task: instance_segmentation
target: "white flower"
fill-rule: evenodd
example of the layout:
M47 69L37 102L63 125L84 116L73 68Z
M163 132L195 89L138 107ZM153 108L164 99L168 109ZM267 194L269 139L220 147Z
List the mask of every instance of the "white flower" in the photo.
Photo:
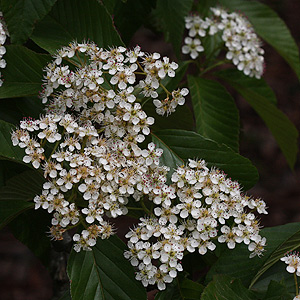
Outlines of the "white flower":
M285 256L281 258L281 261L284 261L287 265L286 270L290 273L296 273L297 276L300 276L300 260L299 253L295 252L291 253L289 253L285 255Z
M185 54L190 54L190 55L192 59L196 59L199 55L199 53L204 51L204 49L199 38L192 39L191 37L186 37L184 40L185 44L182 48L182 53Z
M33 150L29 153L23 157L23 162L28 163L30 163L31 162L34 168L38 169L40 167L40 163L44 158L44 154L43 156L44 150L43 148L35 148L37 149Z

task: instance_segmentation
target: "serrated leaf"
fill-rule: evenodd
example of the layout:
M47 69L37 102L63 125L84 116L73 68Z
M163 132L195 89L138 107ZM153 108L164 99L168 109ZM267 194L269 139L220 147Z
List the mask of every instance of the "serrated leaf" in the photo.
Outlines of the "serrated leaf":
M114 9L117 3L120 3L120 1L116 0L100 0L106 8L109 13L109 14L113 15L114 11Z
M149 18L150 20L150 14L152 10L156 5L156 1L142 0L137 1L135 0L130 0L126 1L117 1L114 9L113 16L114 24L116 25L117 29L126 45L128 45L134 34L142 25L146 23L150 23ZM106 3L112 0L105 0Z
M161 23L165 37L167 41L172 43L177 57L180 58L181 48L181 43L183 36L184 29L185 23L184 19L188 14L192 8L193 0L158 0L155 12Z
M23 117L23 116L17 108L16 110L16 102L15 100L20 98L11 98L7 99L1 99L0 102L1 107L0 114L0 119L6 122L13 124L17 124Z
M276 105L277 103L277 99L275 94L271 87L269 86L263 78L259 79L258 79L251 77L245 75L236 69L226 69L228 70L224 70L216 72L215 71L215 75L219 76L224 79L228 78L234 80L243 82L243 86L248 88L248 89L253 91L256 94L261 96L265 98L273 104Z
M274 281L271 281L268 288L267 292L263 300L290 300L292 296L287 290L286 287L278 282Z
M217 74L226 81L241 94L246 101L250 104L263 120L272 133L283 153L290 167L293 168L294 164L295 164L298 151L298 146L297 142L298 136L298 132L296 128L287 117L287 116L278 109L272 102L272 98L267 97L267 90L263 89L259 86L257 90L255 87L247 77L240 72L225 72L227 71ZM265 91L263 95L261 91Z
M161 116L156 113L155 108L155 107L151 101L149 101L143 106L143 110L147 113L147 117L148 116L154 117L155 121L155 123L151 126L151 130L155 132L159 130L166 129L174 129L193 130L194 128L194 122L193 115L191 111L187 105L179 106L176 109L176 111L168 116Z
M160 165L163 166L167 166L171 169L170 170L167 175L167 179L169 183L170 181L171 175L178 166L184 165L184 161L169 148L163 141L154 134L152 132L152 140L155 144L157 148L161 148L163 150L163 154L160 158Z
M213 281L208 284L206 288L205 288L201 297L201 300L217 300L215 299L222 300L252 300L257 299L254 293L253 293L243 286L240 280L232 278L228 276L215 276Z
M276 49L279 54L286 60L296 73L300 80L300 68L299 51L298 47L285 23L281 20L277 13L267 6L259 2L255 1L233 0L220 0L219 3L229 9L234 11L238 9L241 12L245 14L253 26L257 34L263 39Z
M278 248L271 254L267 260L262 266L255 276L253 278L250 286L253 286L258 279L272 266L277 262L287 253L295 250L296 249L300 248L300 230L295 233L295 234L291 236Z
M36 97L28 97L24 98L17 98L15 102L15 105L23 116L27 116L32 118L34 119L38 119L43 112L44 114L44 104L42 104L42 102L40 98Z
M34 207L33 199L35 195L41 192L42 185L44 181L41 175L37 171L33 171L29 170L22 173L13 177L6 182L6 185L0 188L0 229L6 225L15 218L21 213L29 209Z
M18 147L13 146L11 139L11 133L14 128L14 126L13 125L2 120L0 120L0 146L1 144L0 151L0 159L7 159L22 162L22 161L24 154L24 150Z
M33 208L34 204L29 202L25 202L22 200L16 200L4 201L0 200L0 229L1 229L5 226L21 213L27 210L28 209Z
M283 287L284 285L284 289L290 296L289 300L294 298L292 297L295 293L295 287L294 276L286 271L286 265L283 261L279 261L265 272L262 276L251 288L251 290L255 291L255 292L265 296L267 293L271 283L275 281L275 282L280 283ZM282 288L278 287L278 292L277 296L281 295L280 294L281 289ZM270 290L269 292L269 296L274 295Z
M155 299L156 300L171 300L169 299L176 300L199 300L204 289L204 286L189 279L179 275L171 284L168 284L166 290L160 292L156 294Z
M202 38L201 42L203 46L204 50L204 53L206 57L205 62L204 61L206 67L206 64L208 67L213 65L215 63L216 59L222 50L222 44L223 46L224 42L222 39L221 31L212 36L207 36Z
M158 292L155 296L155 300L170 300L168 299L177 300L182 300L182 297L180 296L180 292L178 288L177 282L174 279L173 282L167 285L166 289L163 291Z
M5 55L5 59L7 63L7 67L1 71L3 76L4 82L0 89L0 99L7 98L19 97L35 95L36 96L41 89L42 83L43 73L43 69L47 64L50 60L50 56L43 54L39 54L32 51L23 46L10 45L6 46L7 52Z
M7 181L5 186L0 189L0 199L3 201L10 201L14 200L23 201L29 201L33 200L34 196L41 193L43 182L44 184L45 180L41 174L38 171L28 170L11 178Z
M69 290L65 291L65 293L58 299L61 300L72 300L71 295Z
M99 47L118 46L123 44L117 32L114 27L111 17L104 6L99 1L95 0L84 1L78 0L60 0L55 4L50 12L36 27L32 36L33 41L41 47L51 53L54 53L63 46L67 46L71 42L77 40L79 43L83 41L94 41Z
M291 223L285 225L268 228L266 228L261 231L261 235L267 239L267 243L264 254L262 257L249 258L249 253L247 246L242 244L237 245L234 250L227 249L223 251L216 263L212 266L207 275L206 281L210 281L215 274L225 274L240 279L245 286L250 286L254 279L258 280L263 273L260 271L264 268L264 272L274 264L279 258L283 256L283 251L287 251L286 243L289 244L289 241L294 239L294 236L299 235L300 223ZM299 247L299 239L298 241L291 250L295 249L294 247ZM277 260L272 259L276 256Z
M212 7L215 7L217 5L217 1L219 0L202 0L197 3L196 4L196 11L198 11L199 12L201 16L207 16L210 11L211 6Z
M30 117L34 119L38 119L40 115L44 112L44 107L41 100L36 97L25 98L24 96L20 98L13 98L1 99L0 102L1 107L0 114L0 119L6 122L13 124L18 124L25 116Z
M8 29L12 43L17 43L21 44L25 42L31 34L33 30L35 24L43 18L51 9L51 8L57 0L42 0L44 1L36 0L1 0L1 7Z
M199 299L204 289L204 286L200 284L186 278L181 282L180 283L180 289L184 299L191 300L195 300Z
M9 227L15 237L25 245L33 252L35 256L39 258L45 266L48 266L50 262L51 246L49 234L49 228L51 225L51 215L46 211L41 209L37 210L30 209L22 213L14 218L12 222L10 222Z
M97 244L92 249L92 251L82 251L77 253L73 250L71 253L68 264L68 274L71 281L71 295L73 300L105 300L142 300L147 298L145 290L139 281L135 280L133 269L129 262L124 258L123 254L125 247L124 243L114 235L106 240L98 240Z
M239 148L239 114L233 98L231 96L222 85L215 81L210 80L198 77L188 76L188 82L192 100L196 122L196 131L205 137L213 140L219 144L224 144L231 148L233 151L238 152Z
M243 188L246 190L253 186L257 180L258 176L256 168L252 165L250 161L231 150L230 148L224 145L220 146L215 142L205 138L199 134L194 132L182 130L163 130L155 133L175 154L186 161L189 158L193 159L198 158L204 159L210 167L214 166L224 171L232 178L239 181Z

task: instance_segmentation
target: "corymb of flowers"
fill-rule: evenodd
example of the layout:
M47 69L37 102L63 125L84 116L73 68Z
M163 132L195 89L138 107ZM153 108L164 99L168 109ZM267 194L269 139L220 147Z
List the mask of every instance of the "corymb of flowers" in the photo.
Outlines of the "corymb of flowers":
M262 76L264 69L264 51L261 47L262 42L258 37L249 21L243 16L235 12L229 12L222 8L219 7L211 9L213 16L209 18L202 19L199 15L193 14L185 18L185 26L188 31L188 36L184 40L185 44L182 48L182 53L190 55L192 59L196 59L199 55L199 53L204 51L201 41L205 36L212 36L218 33L221 33L221 37L227 50L226 59L230 60L236 67L246 75L251 77L255 76L258 80Z
M142 106L145 101L152 98L158 115L171 114L178 105L183 105L188 92L186 88L169 91L162 85L161 80L168 76L173 78L178 65L158 53L146 54L137 45L132 51L120 46L105 50L92 43L74 43L58 51L53 60L46 68L41 96L46 113L37 120L24 119L12 134L12 144L25 149L24 162L32 164L35 169L42 169L45 179L41 193L34 198L36 209L42 208L53 214L51 231L51 238L61 240L65 231L80 225L83 230L73 235L74 251L91 250L98 238L103 239L109 238L114 232L111 220L127 213L131 208L128 203L132 203L146 214L136 226L127 233L128 250L123 254L137 270L135 277L145 285L156 284L161 291L182 271L181 260L186 253L197 251L203 256L208 250L214 251L218 243L226 243L231 250L238 243L246 243L251 257L262 254L267 240L260 235L260 226L255 213L267 214L265 202L243 195L238 183L226 177L224 172L215 168L209 169L202 159L190 159L186 165L179 166L173 172L169 184L166 178L169 168L159 163L163 151L147 141L154 118L148 117ZM166 94L165 99L158 100L158 88Z

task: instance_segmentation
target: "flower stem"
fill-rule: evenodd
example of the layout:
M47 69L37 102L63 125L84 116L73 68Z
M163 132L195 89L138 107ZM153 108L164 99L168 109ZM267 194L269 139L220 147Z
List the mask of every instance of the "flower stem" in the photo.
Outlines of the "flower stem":
M144 208L136 207L127 207L128 210L139 210L144 211Z
M297 277L296 272L294 272L294 277L296 292L296 296L300 295L299 294L299 291Z
M142 101L142 107L150 100L153 98L149 97L148 98L147 97L143 103Z
M206 73L212 69L218 66L229 62L228 61L227 59L225 60L220 61L215 64L214 64L211 66L202 71L199 75L200 76Z
M171 94L163 84L159 83L159 84L163 89L166 93L168 97L169 94L170 96Z
M153 214L151 212L146 206L143 199L141 199L140 202L143 209L146 213L150 215L151 214Z
M60 145L60 140L58 140L54 146L50 155L49 156L47 160L48 163L51 158L52 154L54 154L54 153L59 145Z
M84 64L81 59L77 50L76 51L76 55L82 67L84 66Z

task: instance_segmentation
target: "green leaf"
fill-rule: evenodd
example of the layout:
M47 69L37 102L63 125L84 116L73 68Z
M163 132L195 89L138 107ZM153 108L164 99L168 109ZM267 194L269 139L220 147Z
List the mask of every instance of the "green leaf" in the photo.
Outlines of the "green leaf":
M260 84L257 90L251 80L240 72L231 72L220 72L218 75L226 81L242 95L246 101L250 104L263 120L272 133L283 153L290 167L293 168L295 163L298 150L297 137L298 139L298 132L296 128L287 117L287 116L278 109L272 102L272 98L267 97L267 89L262 89ZM262 94L260 93L266 91Z
M79 43L83 41L94 41L99 47L118 46L123 44L117 32L114 27L111 17L104 6L96 0L83 1L79 0L58 0L51 11L36 27L32 36L33 41L41 47L51 53L54 53L63 46L67 46L72 41L77 40Z
M15 127L11 124L4 121L0 120L0 146L1 144L0 151L0 159L5 159L14 160L22 162L22 161L24 154L24 150L20 148L17 146L13 146L11 139L11 133L14 128Z
M25 245L33 252L35 256L39 258L45 266L48 266L50 262L51 248L50 238L48 232L51 225L51 215L46 211L42 209L36 210L31 209L24 212L13 219L13 222L10 222L9 227L15 237Z
M201 42L203 46L206 59L205 60L205 66L209 67L215 64L216 60L216 59L224 47L224 42L222 39L221 31L212 36L208 35L208 36L202 38Z
M295 250L296 249L300 248L300 230L294 234L284 241L284 243L272 253L257 273L253 278L251 284L252 287L258 279L272 266L277 262L287 253ZM298 224L299 226L299 223L295 223Z
M267 6L259 2L254 1L234 0L219 0L220 4L234 11L238 9L239 11L244 13L247 17L253 26L257 34L268 43L277 50L278 53L286 60L296 73L300 80L300 68L299 51L298 47L285 23L280 19L276 12L275 12Z
M69 290L65 291L65 293L58 299L61 300L72 300L71 295Z
M160 164L163 166L168 166L170 169L167 176L168 182L170 182L171 176L175 169L179 166L184 165L184 161L177 155L160 139L154 134L152 132L152 141L155 143L156 147L160 148L163 150L163 154L160 158Z
M196 3L196 8L195 10L199 12L201 16L207 16L209 14L210 10L211 7L215 7L217 4L217 0L200 0L202 1L198 1L197 5Z
M213 141L205 138L199 134L194 132L181 130L164 130L156 132L156 136L161 140L178 156L186 161L188 158L195 159L195 158L204 159L207 163L209 167L215 166L224 171L232 178L239 181L243 188L246 190L253 186L257 180L258 176L256 168L252 165L250 161L231 150L230 148L224 145L219 145Z
M224 70L216 72L215 71L215 75L219 76L223 79L229 78L229 80L238 81L240 81L243 86L248 88L248 89L253 91L256 94L261 96L265 98L273 104L276 105L277 103L277 99L275 94L271 87L269 86L263 78L259 79L258 79L244 75L244 74L236 69L226 69L228 70Z
M204 289L204 286L191 280L179 275L171 284L168 284L166 290L160 292L156 294L155 300L171 300L169 299L176 300L199 300Z
M180 283L180 289L184 299L190 300L195 299L200 299L200 296L204 289L204 286L200 284L186 278L181 282Z
M36 97L32 97L28 98L17 98L15 102L15 105L23 116L29 116L32 118L37 119L41 116L40 115L44 113L44 104L42 104L42 102L40 98Z
M50 59L50 56L43 54L39 54L32 51L22 46L10 45L6 47L7 51L5 55L5 59L7 63L7 67L1 71L3 76L4 82L0 89L0 99L7 98L37 95L41 90L43 74L43 68L46 66Z
M43 18L50 10L56 1L57 0L42 0L44 1L36 0L1 0L1 7L8 29L12 43L19 43L21 44L25 42L31 34L33 30L35 24Z
M191 94L194 111L196 122L196 129L202 136L213 140L219 144L224 144L231 148L233 151L238 152L239 146L239 114L233 98L231 96L222 85L217 82L199 77L188 76L188 82Z
M144 24L146 28L149 22L151 24L150 16L151 10L155 7L156 1L142 0L137 1L135 0L122 1L118 0L116 4L114 9L113 16L114 23L117 29L126 45L128 45L136 31ZM105 0L106 3L109 2L111 6L111 0Z
M28 209L33 208L34 204L30 202L25 202L22 200L17 200L3 201L1 198L0 203L0 229L1 229L14 219L17 216Z
M7 181L11 178L25 171L28 171L29 169L28 165L26 164L19 164L21 163L17 161L5 160L0 158L0 178L1 182L0 183L0 187L4 186Z
M13 177L7 181L6 185L0 188L0 229L7 224L21 213L25 211L30 208L34 208L33 198L35 195L40 193L44 180L40 174L36 171L26 171L22 173Z
M217 261L208 272L206 280L209 281L217 274L225 274L240 279L246 287L252 286L260 277L265 272L281 258L287 251L296 249L299 245L300 223L292 223L284 225L268 228L266 228L261 231L261 235L267 238L267 243L263 257L248 258L250 253L246 245L240 244L233 250L226 249L222 253Z
M92 251L82 251L77 253L73 250L71 253L68 264L68 274L71 281L71 294L73 300L85 299L92 300L140 300L146 299L146 290L142 287L141 283L135 280L133 269L129 262L124 258L123 254L125 247L124 243L115 235L106 240L98 240L97 244L92 249Z
M292 296L287 290L285 286L275 281L271 281L268 288L267 292L263 300L290 300Z
M215 276L213 281L208 284L206 288L205 288L201 297L201 300L217 300L215 299L222 300L252 300L257 299L254 293L253 293L243 286L240 280L232 278L228 276Z
M155 123L151 126L151 130L155 132L159 130L166 129L176 129L193 130L194 128L194 124L193 115L191 111L187 105L179 106L176 109L176 111L168 116L161 116L156 113L155 108L155 107L151 101L148 101L143 107L143 108L149 117L150 116L154 117L155 121Z
M44 112L44 106L41 100L37 97L24 98L22 97L20 98L13 98L1 99L0 102L1 109L0 112L0 119L13 124L18 124L22 120L24 116L27 116L36 119L38 119L40 115Z
M166 41L171 42L174 48L177 57L180 58L181 49L181 45L185 24L184 18L186 17L192 8L193 0L158 0L155 13L160 21L162 26Z
M101 1L106 8L110 15L113 15L114 11L114 9L117 3L121 3L120 2L119 0L101 0Z
M43 182L44 184L45 180L39 172L35 170L28 170L11 178L7 181L5 186L0 189L0 199L3 201L11 201L15 200L27 202L33 200L34 196L41 193Z
M0 102L1 109L0 112L0 119L6 122L13 124L17 124L23 117L23 116L17 108L16 110L16 103L15 99L20 99L18 98L10 98L8 99L1 99Z
M168 299L177 300L182 300L182 296L181 298L180 293L178 286L177 281L173 280L173 282L167 285L166 289L163 291L158 292L155 297L155 300L170 300Z
M283 286L284 288L278 286L278 292L277 296L288 294L290 295L288 300L293 299L292 295L295 295L295 287L294 276L286 271L286 265L283 261L279 261L263 274L259 281L254 284L250 289L261 295L261 298L263 298L267 295L270 297L275 295L275 293L271 293L270 286L274 286L270 283L275 282ZM274 298L277 299L279 298Z
M5 166L4 161L0 161L0 187L4 185L5 183L5 169L4 171Z

